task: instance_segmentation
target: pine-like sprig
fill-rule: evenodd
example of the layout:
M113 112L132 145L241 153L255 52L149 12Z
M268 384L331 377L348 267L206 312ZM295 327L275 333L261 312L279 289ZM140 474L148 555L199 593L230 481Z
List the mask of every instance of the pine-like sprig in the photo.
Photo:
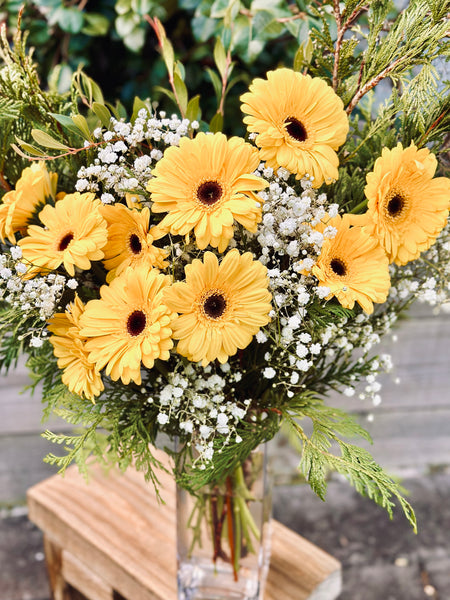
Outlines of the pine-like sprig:
M393 499L397 500L415 531L417 527L416 519L412 507L402 495L401 488L374 460L368 451L344 440L341 438L357 437L371 441L370 434L355 422L353 417L340 410L322 405L321 400L304 402L300 401L296 403L292 403L289 408L283 411L283 417L287 425L302 444L302 455L299 467L313 490L321 499L325 500L327 485L327 475L330 470L343 474L360 495L369 497L386 510L392 519L395 505ZM313 431L309 438L298 421L306 417L310 419L313 425ZM334 443L340 449L340 455L331 452Z

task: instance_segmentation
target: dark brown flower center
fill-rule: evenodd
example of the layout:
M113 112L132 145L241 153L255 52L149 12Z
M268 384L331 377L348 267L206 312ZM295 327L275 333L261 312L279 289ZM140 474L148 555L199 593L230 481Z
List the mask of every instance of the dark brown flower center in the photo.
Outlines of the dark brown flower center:
M74 238L74 237L73 233L68 233L61 239L58 246L58 250L60 251L64 251L69 245Z
M132 336L136 336L140 335L145 328L147 320L146 314L140 310L136 310L128 316L127 323L127 329L128 333Z
M217 319L221 317L225 311L227 304L226 300L222 294L218 293L214 293L206 299L203 305L203 309L206 315L212 319Z
M405 203L404 199L400 195L396 194L387 202L387 211L389 215L393 217L397 217L403 210Z
M285 121L285 128L289 135L297 141L302 142L306 141L308 137L306 129L302 123L297 119L293 117L288 117Z
M203 204L207 206L211 206L218 202L221 198L223 193L222 186L216 181L206 181L199 186L197 190L197 197L199 201Z
M131 251L135 254L140 254L142 250L142 245L139 236L135 234L132 234L129 239L129 246Z
M347 274L347 269L345 264L341 259L335 258L331 260L330 265L331 268L334 273L339 276L343 276Z

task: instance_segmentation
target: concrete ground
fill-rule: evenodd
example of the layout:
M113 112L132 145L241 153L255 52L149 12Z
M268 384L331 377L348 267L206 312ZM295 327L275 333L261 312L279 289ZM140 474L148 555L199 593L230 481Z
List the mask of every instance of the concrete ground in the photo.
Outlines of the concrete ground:
M370 501L359 496L344 481L334 480L330 482L327 502L323 503L305 486L284 485L276 487L274 495L274 516L296 531L340 560L343 566L343 591L338 600L450 600L450 468L438 470L425 476L404 479L404 485L409 491L409 498L416 511L419 524L419 532L416 536L399 510L391 522L384 511ZM25 509L20 507L0 512L0 600L49 600L49 589L47 584L41 534L27 519Z

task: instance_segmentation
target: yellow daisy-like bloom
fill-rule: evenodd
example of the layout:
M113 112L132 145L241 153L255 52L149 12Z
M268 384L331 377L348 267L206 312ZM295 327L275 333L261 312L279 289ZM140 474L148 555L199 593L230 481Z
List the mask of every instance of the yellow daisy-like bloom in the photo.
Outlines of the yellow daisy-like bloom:
M386 252L391 262L401 265L415 259L432 245L447 222L450 204L450 179L443 177L433 178L437 165L436 157L425 148L419 150L414 144L405 149L399 144L393 150L384 148L381 156L376 160L373 172L368 174L365 192L368 202L367 212L359 218L354 216L354 222L364 225L367 232L378 240Z
M102 380L98 370L94 364L88 360L88 353L85 347L85 340L80 335L80 317L84 310L84 303L76 296L74 300L69 306L65 313L56 313L47 328L54 334L49 339L54 349L54 353L57 358L58 367L63 370L62 381L68 387L70 391L94 401L95 396L99 395L104 388Z
M167 149L153 171L154 176L150 181L147 188L152 194L151 198L153 202L152 211L156 213L168 212L159 225L160 229L178 235L185 235L194 230L197 246L203 250L209 244L223 253L233 236L233 224L235 220L252 232L256 232L257 226L261 219L260 199L255 192L263 189L268 185L263 179L251 174L257 167L260 161L257 150L240 138L234 137L228 140L224 134L218 133L210 136L200 132L194 139L182 138L179 147L174 146Z
M16 188L5 194L3 198L3 202L0 206L0 237L3 243L7 237L11 243L15 244L16 240L15 233L19 232L24 234L29 223L34 214L40 207L44 206L49 199L54 201L56 194L57 178L57 174L48 172L44 162L33 163L30 167L25 168L16 184Z
M227 253L220 263L212 252L205 252L204 262L197 259L185 267L186 281L173 284L165 293L165 300L169 307L180 314L174 325L174 338L179 340L177 348L178 353L195 362L202 361L203 366L216 359L223 363L238 350L248 346L259 329L270 321L271 295L268 290L267 268L259 262L254 260L250 252L240 255L238 250L234 249Z
M108 225L108 242L103 249L105 266L108 271L107 280L109 282L131 265L135 267L140 264L146 264L148 268L154 267L163 268L169 264L164 260L169 253L153 245L155 231L149 228L150 212L148 208L144 208L142 211L132 210L121 204L117 204L109 206L105 206L100 210Z
M323 182L330 183L338 178L338 158L336 151L345 141L349 128L348 119L341 100L323 80L299 73L287 68L281 68L267 73L267 80L258 78L253 81L248 92L241 96L242 105L241 109L246 115L243 120L247 125L248 131L258 134L255 141L260 148L260 157L271 168L285 167L299 179L307 174L313 177L313 187L319 187Z
M100 291L101 299L89 301L81 318L81 335L88 338L86 348L89 353L89 359L100 370L106 367L106 373L114 380L121 379L125 385L132 381L141 385L141 362L145 367L152 368L156 359L168 360L173 343L172 338L172 324L176 316L167 306L163 300L163 291L170 283L170 278L144 265L134 268L130 267L117 277L108 285L102 286Z
M85 270L91 268L91 261L101 260L104 256L102 249L107 241L107 224L100 212L101 202L91 193L81 194L77 192L73 194L67 194L63 199L56 202L55 206L47 205L39 214L39 218L45 227L34 225L29 226L27 231L28 235L18 242L23 252L23 258L39 269L56 269L62 264L72 277L75 273L75 266Z
M370 314L374 311L373 303L381 303L386 300L390 287L389 264L385 253L376 240L359 227L351 227L346 219L338 216L330 220L327 224L337 229L337 234L333 239L328 238L324 240L320 255L311 272L319 281L320 285L330 288L330 294L326 297L330 300L334 295L345 308L353 309L356 300L366 313Z

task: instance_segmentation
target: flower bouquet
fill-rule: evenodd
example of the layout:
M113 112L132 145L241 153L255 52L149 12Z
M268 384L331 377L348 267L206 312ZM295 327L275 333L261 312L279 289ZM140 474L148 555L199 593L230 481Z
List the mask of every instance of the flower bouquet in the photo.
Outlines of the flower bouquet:
M177 114L168 113L147 99L135 99L132 113L105 101L98 85L81 70L75 72L69 94L43 90L19 32L11 49L4 33L0 91L3 115L0 222L1 365L7 370L23 351L35 385L41 383L47 417L52 411L83 431L68 436L46 432L44 437L66 447L64 456L49 455L46 460L63 470L74 460L84 472L88 458L142 470L159 491L152 448L161 433L176 441L174 475L180 488L179 511L187 518L179 537L179 598L260 598L258 574L267 562L268 489L263 456L256 450L282 428L302 447L299 468L315 492L324 499L328 472L334 469L391 513L397 500L415 528L415 516L399 487L365 451L347 440L353 437L371 438L352 416L323 402L331 389L352 395L359 381L366 381L366 396L378 399L377 375L391 366L389 356L373 356L370 351L416 297L438 303L448 299L450 179L439 175L436 154L442 150L449 119L448 97L433 77L433 59L445 52L446 12L439 2L414 2L383 32L389 3L347 1L344 6L324 2L316 12L321 24L296 51L292 68L280 65L253 79L240 96L243 137L221 133L232 67L233 20L225 15L223 34L215 43L214 56L218 74L218 109L209 124L203 116L198 96L190 99L182 67L159 19L146 17L156 35L171 87L166 93L177 106ZM373 89L387 76L403 85L373 112ZM336 40L330 36L330 17L334 23ZM312 422L311 434L303 426L304 420Z

